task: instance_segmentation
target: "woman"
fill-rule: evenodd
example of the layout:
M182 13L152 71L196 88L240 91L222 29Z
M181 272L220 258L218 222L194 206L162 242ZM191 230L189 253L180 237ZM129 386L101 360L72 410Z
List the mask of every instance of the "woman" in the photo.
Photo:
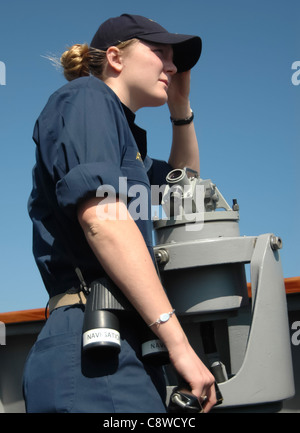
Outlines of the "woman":
M127 14L108 20L99 27L90 46L77 44L64 53L61 59L66 77L71 82L52 95L36 123L33 138L37 145L37 161L33 174L33 188L29 202L29 212L33 222L34 234L33 251L50 299L50 316L28 358L24 375L24 392L28 412L165 412L165 386L160 368L142 360L140 352L140 339L137 319L120 314L121 350L118 356L96 360L82 353L82 330L86 298L78 289L78 280L74 270L74 261L80 269L88 285L97 278L105 276L115 284L143 320L167 347L171 363L200 401L207 399L205 411L209 411L215 403L214 379L189 344L156 273L151 242L151 218L135 218L128 212L128 203L132 203L129 191L132 185L143 185L148 192L147 203L150 196L150 184L163 184L167 173L173 168L187 167L199 171L198 147L189 100L190 71L201 54L201 38L193 36L171 34L158 24L144 17ZM168 163L150 159L147 154L145 132L134 123L135 112L142 107L164 105L167 101L173 125L173 141ZM108 203L103 191L108 186L116 192L115 198ZM120 178L126 179L127 187L125 194L120 185Z

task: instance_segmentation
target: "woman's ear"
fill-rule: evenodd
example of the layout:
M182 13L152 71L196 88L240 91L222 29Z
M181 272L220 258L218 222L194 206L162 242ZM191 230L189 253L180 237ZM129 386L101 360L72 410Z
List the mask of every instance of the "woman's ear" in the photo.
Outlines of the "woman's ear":
M112 46L107 49L106 54L108 64L115 72L119 73L121 72L123 68L123 64L121 52L117 47L113 46Z

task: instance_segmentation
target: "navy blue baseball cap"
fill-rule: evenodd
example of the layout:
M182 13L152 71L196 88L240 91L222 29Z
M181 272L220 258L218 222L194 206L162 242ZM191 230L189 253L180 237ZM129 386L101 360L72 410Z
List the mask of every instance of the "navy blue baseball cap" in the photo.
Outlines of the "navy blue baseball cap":
M183 72L192 68L197 62L201 54L202 46L202 42L200 37L196 36L173 33L169 32L155 21L139 15L123 14L123 15L109 19L102 24L100 26L93 38L90 46L105 51L111 46L115 46L122 42L135 38L148 42L166 44L172 44L174 55L173 60L178 72Z

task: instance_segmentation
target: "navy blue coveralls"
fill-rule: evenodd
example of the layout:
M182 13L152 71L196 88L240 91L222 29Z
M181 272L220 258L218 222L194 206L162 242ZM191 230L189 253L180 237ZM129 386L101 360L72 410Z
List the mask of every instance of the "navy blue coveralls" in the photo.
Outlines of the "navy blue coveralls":
M151 223L150 184L164 185L166 175L173 167L162 161L152 159L147 156L146 133L134 123L135 115L122 104L114 92L100 80L92 76L77 79L65 85L51 96L35 125L33 137L36 144L36 164L33 170L33 186L28 205L29 213L33 223L33 253L47 291L51 297L77 287L79 282L74 270L74 258L88 284L92 281L104 275L104 271L92 252L77 219L77 206L82 200L96 196L97 189L102 185L111 185L118 195L120 178L127 178L127 188L137 184L147 187L149 218L135 220L153 257ZM118 358L96 361L83 357L81 348L84 305L74 305L55 309L50 315L27 359L24 374L24 393L27 412L99 412L107 413L134 412L164 412L165 386L161 369L141 361L139 341L135 320L124 320L121 324L121 351ZM65 248L66 241L73 252L72 261ZM65 239L61 240L61 233L65 234ZM44 180L40 180L41 172Z

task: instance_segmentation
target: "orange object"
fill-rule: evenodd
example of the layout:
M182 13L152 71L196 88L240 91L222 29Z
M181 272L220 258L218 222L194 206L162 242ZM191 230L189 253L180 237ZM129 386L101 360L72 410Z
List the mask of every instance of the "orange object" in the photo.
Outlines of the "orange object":
M0 321L6 324L15 323L29 322L34 321L45 321L45 308L40 308L38 309L24 310L12 312L0 313Z
M288 278L284 279L286 294L291 294L300 293L300 277L290 277L292 278ZM247 283L248 293L249 297L251 297L251 283Z

